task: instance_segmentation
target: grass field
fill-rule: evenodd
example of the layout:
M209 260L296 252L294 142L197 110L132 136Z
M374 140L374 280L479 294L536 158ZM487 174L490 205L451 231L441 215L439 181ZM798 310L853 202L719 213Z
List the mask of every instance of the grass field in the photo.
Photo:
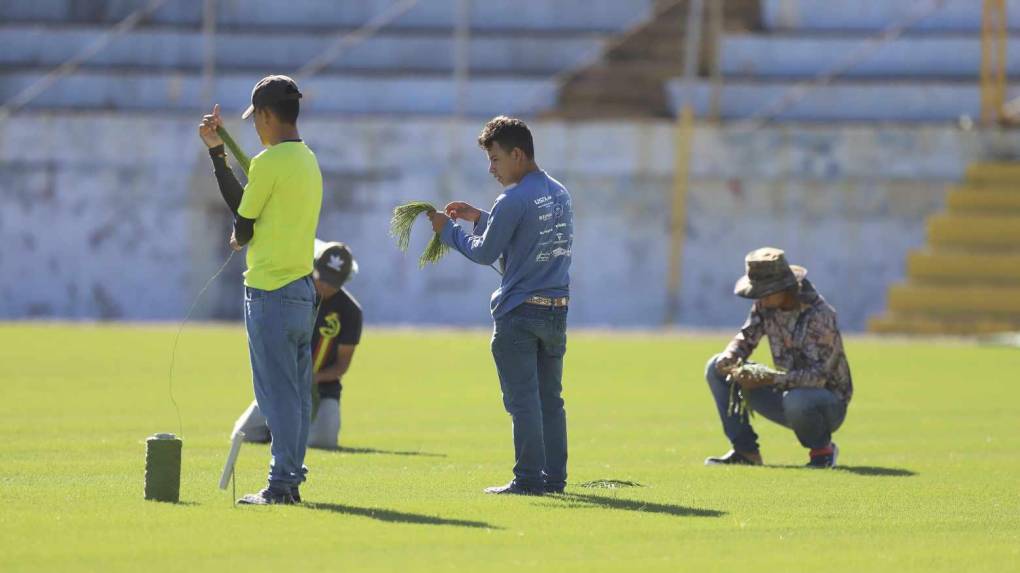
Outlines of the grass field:
M347 451L311 451L303 507L234 508L229 494L215 488L233 421L251 398L245 341L241 326L188 326L181 339L173 384L183 418L184 457L182 504L143 501L144 437L178 427L167 393L168 356L175 326L0 325L0 571L523 571L736 571L1020 571L1020 400L1020 350L958 344L849 339L848 350L857 390L844 428L837 434L843 467L830 472L800 469L807 457L790 432L761 421L765 468L705 468L703 458L727 450L702 377L703 364L726 340L678 335L571 333L565 380L571 451L568 494L535 498L484 496L480 489L509 480L512 461L509 418L503 413L485 332L368 331L345 385L342 441ZM269 448L245 445L238 467L238 494L262 487ZM610 479L638 482L644 486L617 490L577 487L584 482Z

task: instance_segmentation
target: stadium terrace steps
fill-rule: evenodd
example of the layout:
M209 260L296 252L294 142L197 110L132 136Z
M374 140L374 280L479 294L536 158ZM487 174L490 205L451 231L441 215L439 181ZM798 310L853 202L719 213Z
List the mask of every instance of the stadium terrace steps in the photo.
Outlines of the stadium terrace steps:
M670 103L664 86L669 78L680 73L683 65L685 26L689 5L688 0L657 0L655 12L651 19L625 33L615 42L609 44L596 62L567 76L560 85L557 106L548 116L577 119L590 118L646 118L667 117L671 115ZM733 31L755 29L759 27L761 10L759 0L728 0L723 7L722 30ZM714 56L711 47L716 43L707 24L704 29L699 70L707 70Z
M973 0L947 0L934 10L935 2L874 0L835 1L827 0L761 0L760 26L751 33L725 33L718 42L718 80L709 81L706 73L690 92L684 91L679 67L666 84L668 103L674 115L689 97L698 116L724 120L766 119L787 122L951 122L980 117L980 94L976 86L982 59L980 2ZM1007 77L1015 77L1020 71L1020 42L1007 42ZM1008 0L1011 34L1020 40L1020 0ZM884 33L909 23L907 27L896 34ZM801 82L812 84L802 89Z
M304 88L310 111L356 115L449 115L462 112L473 117L506 114L533 116L554 106L559 77L586 64L606 48L616 34L650 18L655 0L524 0L470 3L467 88L461 94L453 77L457 62L455 33L461 0L424 0L360 43L348 47ZM201 80L206 44L201 33L202 1L166 1L132 30L114 39L85 63L27 105L27 109L198 111L206 87ZM248 0L216 2L215 80L212 89L215 99L229 107L242 106L255 81L267 73L293 73L326 51L340 35L351 33L397 5L394 0ZM29 2L0 2L0 102L4 102L103 36L115 24L146 3L121 0L33 0Z
M979 248L999 250L1014 250L1020 243L1020 215L1008 216L984 213L976 215L939 214L930 218L928 224L928 238L931 245L936 247L963 248Z
M871 318L868 323L868 328L870 332L882 334L906 334L927 336L936 335L951 335L966 336L999 333L1020 330L1020 321L1012 321L991 317L982 318L970 317L934 317L924 314L896 313L890 313L885 315Z
M559 0L516 0L512 2L474 1L471 6L470 23L473 30L585 30L615 33L625 28L629 22L646 18L651 14L653 0ZM222 29L240 29L261 28L277 33L288 28L313 29L357 28L394 6L395 0L359 0L355 1L325 0L244 0L216 2L216 25ZM145 3L122 0L48 0L0 1L0 23L89 23L109 26L121 20ZM423 0L392 22L386 29L432 28L449 31L456 25L459 0ZM147 24L199 27L202 21L202 2L194 0L166 2L145 20Z
M333 113L355 115L449 115L457 112L458 90L447 74L401 74L388 76L332 73L319 75L304 88L303 110L312 113ZM97 71L81 71L60 81L60 88L45 91L32 104L37 109L107 110L130 111L183 111L198 113L202 104L203 78L198 72L164 73ZM474 76L467 81L466 114L482 117L502 113L528 115L549 108L555 101L555 82L549 78L530 78L518 76ZM218 73L212 84L212 97L227 110L242 110L248 105L251 87L262 76L261 72L254 71L247 73ZM42 76L39 72L0 72L0 101L6 100Z
M888 307L893 312L922 312L937 316L967 314L998 316L1015 321L1020 320L1020 285L1000 286L948 285L926 285L909 283L891 286L889 293Z
M977 34L965 35L953 34L905 35L881 44L875 44L869 35L803 35L745 34L724 36L720 49L720 71L728 78L791 79L811 79L826 72L856 54L861 54L861 60L841 73L840 78L877 78L960 79L977 81L981 65L981 39ZM1020 72L1020 34L1008 43L1007 74L1013 77Z
M928 225L928 248L910 253L907 262L907 282L890 286L887 314L869 320L869 328L872 332L922 334L980 334L1020 329L1020 163L977 163L968 167L963 184L950 190L947 196L947 212L931 216Z
M1016 189L1020 192L1020 164L1012 163L990 163L976 163L968 166L965 175L967 183L972 186L995 187L1003 187Z
M604 47L608 37L604 35L555 35L518 33L507 35L484 35L470 38L470 72L547 75L578 66ZM390 72L406 70L453 73L456 57L456 40L449 34L404 31L380 33L343 52L326 70L356 70ZM193 30L156 30L146 29L125 34L115 39L86 63L88 68L131 67L149 70L197 70L203 67L206 47L201 33ZM246 68L296 70L327 49L337 38L332 33L298 34L281 32L270 35L221 31L216 36L214 53L216 68L236 70ZM1 25L0 42L5 48L0 54L0 65L18 69L38 67L48 69L55 67L100 38L105 29L87 25L72 27L50 27L46 25Z
M965 214L987 212L992 212L1002 214L1015 214L1020 215L1020 189L989 187L979 187L961 188L957 187L950 190L946 198L948 211L952 214Z
M981 30L981 3L976 0L945 0L937 10L929 11L930 2L902 0L762 0L762 17L765 27L770 30L821 33L854 31L860 33L877 33L887 28L891 24L904 21L919 14L926 14L910 29L925 32L962 32L976 34ZM1006 0L1008 20L1008 27L1012 30L1020 29L1020 0Z
M772 111L770 118L782 121L809 122L938 122L957 121L963 116L980 117L980 95L973 82L927 80L923 81L892 80L886 81L841 80L828 85L815 86L797 95L791 90L794 82L763 79L749 80L726 80L721 86L719 98L720 115L723 120L749 119L782 102L782 106ZM707 116L712 96L712 85L703 79L693 86L692 103L698 116ZM678 77L667 82L671 108L676 112L680 108L683 85Z
M470 38L469 68L472 74L550 75L579 66L606 44L608 35L587 33L549 35L541 32L519 32L511 34L485 34ZM454 73L457 42L451 33L383 31L342 52L325 70L387 73L402 72ZM174 29L138 29L118 37L85 64L86 69L131 68L149 71L200 71L204 64L206 45L200 30ZM219 31L215 42L215 64L218 69L236 71L244 69L295 71L329 48L337 37L332 33L298 33L279 31L271 34ZM0 42L5 48L0 54L0 66L21 70L38 68L45 72L59 65L99 38L107 29L93 26L2 25L0 29Z
M907 267L907 274L910 278L926 283L940 283L963 284L971 283L988 284L1020 284L1020 252L1000 254L990 254L963 252L929 251L916 251L908 254Z

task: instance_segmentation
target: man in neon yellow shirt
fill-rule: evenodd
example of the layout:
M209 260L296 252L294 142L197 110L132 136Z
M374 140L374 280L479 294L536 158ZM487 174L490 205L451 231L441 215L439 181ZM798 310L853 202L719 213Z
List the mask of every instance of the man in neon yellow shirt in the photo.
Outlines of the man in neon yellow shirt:
M311 278L315 236L322 199L322 180L316 157L302 141L296 125L301 94L293 80L285 76L269 76L259 81L252 92L252 103L241 118L254 117L255 128L266 149L251 160L247 185L242 188L226 163L223 143L215 130L222 125L218 105L203 120L198 133L209 148L221 194L234 214L234 229L230 242L235 251L247 246L245 281L245 316L256 401L273 430L272 455L267 488L237 500L243 504L289 504L300 498L298 488L305 478L304 460L310 420L312 370L311 339L315 316L315 289Z

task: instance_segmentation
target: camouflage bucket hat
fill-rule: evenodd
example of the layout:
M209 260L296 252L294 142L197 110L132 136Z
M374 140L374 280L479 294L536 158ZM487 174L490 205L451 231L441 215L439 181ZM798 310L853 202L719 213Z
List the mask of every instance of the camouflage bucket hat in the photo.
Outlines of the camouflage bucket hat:
M783 250L770 247L765 247L749 252L745 258L746 274L736 281L733 293L741 297L751 299L757 299L798 286L808 272L805 268L795 265L790 265L787 261Z

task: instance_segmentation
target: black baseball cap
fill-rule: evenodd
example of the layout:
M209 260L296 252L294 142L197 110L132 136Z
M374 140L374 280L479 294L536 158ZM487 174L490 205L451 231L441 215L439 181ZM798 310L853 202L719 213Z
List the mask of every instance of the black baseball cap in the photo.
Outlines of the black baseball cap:
M284 101L301 99L302 95L293 79L283 75L272 75L263 78L253 87L251 98L251 104L242 115L242 119L246 119L252 115L256 106L260 107Z
M313 278L339 289L358 273L358 265L349 248L346 244L338 242L322 242L317 240L316 243Z

